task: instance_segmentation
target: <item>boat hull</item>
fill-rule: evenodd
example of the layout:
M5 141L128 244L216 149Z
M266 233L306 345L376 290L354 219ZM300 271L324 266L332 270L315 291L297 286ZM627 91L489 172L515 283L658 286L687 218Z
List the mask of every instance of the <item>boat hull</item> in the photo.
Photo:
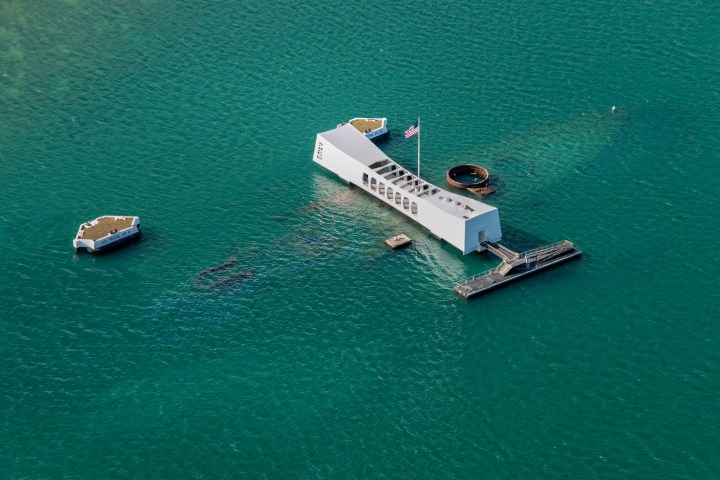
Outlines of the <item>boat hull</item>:
M139 241L142 235L141 230L137 229L137 231L131 234L112 242L110 242L98 248L93 248L89 246L80 246L75 248L76 252L84 251L91 254L100 255L108 253L124 247Z
M375 143L381 142L386 140L389 138L390 134L389 129L388 131L386 127L384 132L380 131L377 132L377 134L371 137L370 135L376 132L371 132L365 136Z

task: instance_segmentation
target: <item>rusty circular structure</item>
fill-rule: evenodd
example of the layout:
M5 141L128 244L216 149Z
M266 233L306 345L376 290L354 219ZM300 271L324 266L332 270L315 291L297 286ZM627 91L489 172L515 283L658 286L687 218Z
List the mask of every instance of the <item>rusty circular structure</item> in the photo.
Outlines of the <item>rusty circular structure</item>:
M489 174L487 170L480 166L472 164L461 164L450 168L447 172L447 180L448 184L454 187L463 189L474 188L478 188L487 185L489 178Z

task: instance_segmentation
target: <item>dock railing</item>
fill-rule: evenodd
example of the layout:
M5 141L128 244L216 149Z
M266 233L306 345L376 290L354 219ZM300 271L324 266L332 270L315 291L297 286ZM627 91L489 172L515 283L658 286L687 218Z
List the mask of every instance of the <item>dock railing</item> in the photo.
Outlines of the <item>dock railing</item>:
M456 286L462 286L467 284L482 277L490 275L495 272L498 267L493 267L495 268L492 268L464 279L464 280L457 282L455 282Z
M559 242L541 247L527 251L522 253L521 256L526 258L528 257L537 255L541 253L549 252L558 248L566 245L569 247L573 247L572 243L566 240L564 240Z

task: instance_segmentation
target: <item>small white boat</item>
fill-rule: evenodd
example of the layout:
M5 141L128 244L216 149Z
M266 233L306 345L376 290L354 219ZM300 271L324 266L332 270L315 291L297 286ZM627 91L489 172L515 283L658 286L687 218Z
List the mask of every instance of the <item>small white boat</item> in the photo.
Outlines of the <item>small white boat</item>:
M79 228L76 236L72 243L76 253L83 250L89 253L104 253L135 241L139 240L141 235L140 226L140 219L136 216L102 216L91 221L83 223Z
M339 127L347 123L349 123L362 133L369 139L373 141L379 141L389 137L389 131L387 125L387 118L354 118L337 126Z

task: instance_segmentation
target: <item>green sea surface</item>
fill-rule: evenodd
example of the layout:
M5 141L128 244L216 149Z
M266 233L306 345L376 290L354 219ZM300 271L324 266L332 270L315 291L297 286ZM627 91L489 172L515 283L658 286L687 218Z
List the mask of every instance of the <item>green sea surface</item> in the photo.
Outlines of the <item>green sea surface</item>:
M0 479L184 478L720 479L719 191L720 171L720 11L714 1L593 1L364 2L185 0L2 0L0 9ZM584 251L583 258L468 302L453 295L453 283L497 264L489 254L462 255L398 213L348 186L312 162L315 135L355 116L388 117L392 137L381 146L391 158L414 170L417 143L402 133L419 115L422 123L422 173L426 179L444 187L446 170L457 163L481 163L497 182L498 192L485 200L499 209L506 245L519 251L568 238ZM140 215L144 235L141 243L103 257L73 253L71 242L80 223L103 214ZM416 240L408 250L390 252L381 242L402 231ZM220 273L197 274L231 258L238 262Z

